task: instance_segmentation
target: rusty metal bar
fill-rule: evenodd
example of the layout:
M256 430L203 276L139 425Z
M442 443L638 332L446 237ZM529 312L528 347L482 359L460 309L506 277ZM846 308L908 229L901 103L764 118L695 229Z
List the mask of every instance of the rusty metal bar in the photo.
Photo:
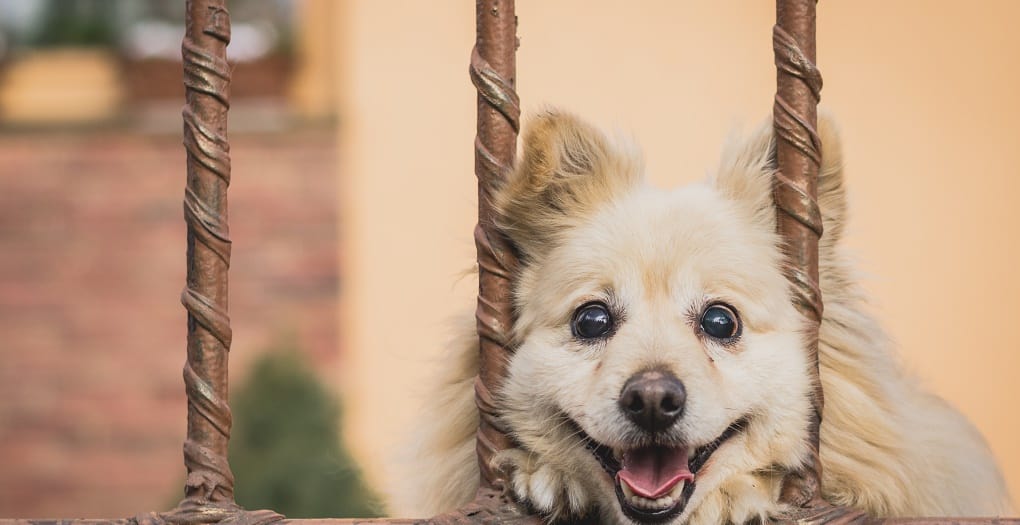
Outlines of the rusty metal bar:
M841 520L819 520L806 517L795 519L774 521L778 524L801 525L821 523L847 525L1020 525L1020 519L1010 518L906 518L878 519L870 518L858 513L850 513L842 516ZM253 521L243 522L244 525L373 525L382 524L405 525L447 525L473 523L500 524L510 524L525 523L524 521L495 518L489 514L462 514L460 520L452 521L442 521L438 518L426 519L283 519L272 521ZM165 525L161 516L154 513L141 515L130 518L108 520L104 519L0 519L0 525Z
M783 239L787 263L787 275L791 282L796 306L811 321L806 333L814 378L814 416L811 423L812 457L804 470L789 475L783 484L782 500L798 507L821 504L820 494L821 464L818 452L823 399L821 384L818 378L818 330L823 308L818 278L818 242L822 232L822 222L817 200L817 182L820 165L820 140L816 129L817 109L822 83L821 76L815 65L816 0L776 0L776 24L773 30L773 44L777 74L777 88L773 112L778 166L774 194L777 211L777 228Z
M263 525L280 521L284 516L267 510L246 511L234 503L234 479L228 463L228 445L232 420L228 400L228 355L232 335L228 313L228 275L231 247L227 216L227 191L231 176L227 124L229 101L230 67L226 58L226 49L230 39L230 19L225 0L186 0L185 34L182 45L185 104L183 111L183 140L187 153L187 178L184 202L184 213L187 226L187 278L181 299L188 313L187 359L183 372L188 403L188 426L183 455L187 472L184 501L168 513L154 513L132 518L132 525L190 525L239 522L249 525Z
M226 58L226 48L230 38L230 21L224 0L188 0L186 4L186 33L182 46L186 104L183 111L184 126L183 133L187 156L187 180L184 202L184 212L187 225L187 279L181 300L188 312L187 362L183 370L188 400L188 428L184 451L187 474L185 500L194 504L233 502L233 479L227 460L227 448L231 425L231 416L227 401L228 352L232 339L227 311L228 273L231 244L227 222L227 190L230 179L230 162L227 135L230 71Z
M511 278L517 265L517 259L509 241L496 230L493 223L492 193L512 165L516 151L516 139L519 131L520 105L515 89L516 18L514 0L476 0L476 43L471 56L470 74L477 91L477 133L475 143L475 173L478 179L478 222L474 234L477 250L479 289L476 316L480 345L480 372L475 384L476 398L481 418L477 438L477 449L483 489L502 487L499 473L490 468L490 460L495 452L514 446L498 420L492 394L503 379L510 352L510 333L513 323Z

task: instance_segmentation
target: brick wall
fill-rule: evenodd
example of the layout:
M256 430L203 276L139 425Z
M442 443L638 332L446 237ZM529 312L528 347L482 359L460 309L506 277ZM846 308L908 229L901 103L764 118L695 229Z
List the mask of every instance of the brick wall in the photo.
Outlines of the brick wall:
M125 517L142 511L165 510L180 498L184 475L181 450L186 412L181 373L185 352L185 312L178 299L185 278L185 229L182 216L185 156L178 137L107 132L96 134L0 135L0 517ZM334 135L330 132L305 131L291 134L232 135L233 178L230 193L230 223L233 246L230 305L234 336L231 356L232 382L236 384L253 355L282 339L294 343L309 355L318 370L333 371L337 353L337 224Z

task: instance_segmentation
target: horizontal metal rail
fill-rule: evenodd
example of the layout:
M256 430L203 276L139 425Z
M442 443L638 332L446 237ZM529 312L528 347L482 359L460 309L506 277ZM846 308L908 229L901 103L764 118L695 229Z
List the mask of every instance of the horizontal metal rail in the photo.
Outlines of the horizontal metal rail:
M483 517L467 515L460 520L454 521L438 520L434 518L421 519L283 519L273 522L260 522L246 521L242 517L229 523L252 525L370 525L382 524L405 525L438 525L475 523L494 524L520 524L526 522L520 519L509 521L488 515ZM835 520L820 520L802 519L777 520L776 524L836 524L859 525L1018 525L1020 519L1012 518L911 518L877 519L863 516ZM110 520L102 519L0 519L0 525L151 525L174 522L167 521L152 521L149 516Z

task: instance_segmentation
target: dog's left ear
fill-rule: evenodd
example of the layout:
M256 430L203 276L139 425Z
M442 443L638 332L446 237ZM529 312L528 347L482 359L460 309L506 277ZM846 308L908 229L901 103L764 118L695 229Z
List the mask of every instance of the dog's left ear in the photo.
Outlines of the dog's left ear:
M771 119L749 137L731 142L725 148L716 178L716 186L725 195L741 203L753 216L755 223L772 231L776 226L776 214L773 197L773 186L777 165L772 123ZM822 165L819 170L818 201L822 215L824 232L820 244L822 250L830 249L842 237L847 209L846 196L843 181L843 164L841 146L836 125L829 115L820 112L818 119L818 129L821 140Z

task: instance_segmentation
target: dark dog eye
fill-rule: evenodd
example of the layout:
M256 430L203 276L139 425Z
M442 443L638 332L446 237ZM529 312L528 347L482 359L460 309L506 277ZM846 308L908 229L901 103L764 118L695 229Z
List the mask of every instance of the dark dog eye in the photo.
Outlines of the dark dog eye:
M589 303L577 309L574 314L572 322L572 331L574 336L583 339L592 339L602 337L609 333L613 326L613 319L606 305L601 303Z
M703 332L711 337L718 339L732 339L738 336L740 332L740 326L735 312L730 307L720 304L715 304L708 307L702 315L700 325Z

